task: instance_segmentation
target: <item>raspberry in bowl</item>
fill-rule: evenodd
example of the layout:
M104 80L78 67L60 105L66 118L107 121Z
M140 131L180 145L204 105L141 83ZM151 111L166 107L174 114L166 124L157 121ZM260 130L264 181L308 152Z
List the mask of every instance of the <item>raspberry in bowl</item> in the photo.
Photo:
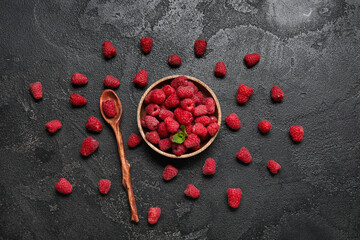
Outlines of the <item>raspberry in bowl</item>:
M137 122L140 133L146 143L155 151L164 156L172 158L186 158L194 156L205 150L215 139L221 126L221 110L219 102L213 91L204 83L198 79L190 76L180 75L174 75L160 79L149 87L143 95L138 106L137 115Z

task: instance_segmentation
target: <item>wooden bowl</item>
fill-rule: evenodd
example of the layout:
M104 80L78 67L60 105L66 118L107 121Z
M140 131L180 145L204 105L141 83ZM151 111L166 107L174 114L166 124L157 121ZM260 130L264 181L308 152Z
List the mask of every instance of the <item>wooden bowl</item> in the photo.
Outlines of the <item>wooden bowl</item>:
M146 90L141 99L138 106L137 113L137 122L140 133L145 142L155 151L160 154L167 157L172 158L188 158L196 155L200 153L210 146L215 139L217 135L220 130L213 136L207 140L201 143L201 148L195 151L178 156L174 154L162 151L156 146L149 142L146 138L145 133L141 124L141 120L146 114L144 100L147 95L150 91L154 89L158 89L162 88L165 84L170 84L171 81L177 77L183 75L173 75L161 79L154 83ZM212 90L204 83L198 79L193 77L184 75L188 80L193 82L203 94L204 98L208 97L212 97L214 100L216 105L215 110L214 116L217 116L219 126L221 126L221 110L219 102L216 96Z

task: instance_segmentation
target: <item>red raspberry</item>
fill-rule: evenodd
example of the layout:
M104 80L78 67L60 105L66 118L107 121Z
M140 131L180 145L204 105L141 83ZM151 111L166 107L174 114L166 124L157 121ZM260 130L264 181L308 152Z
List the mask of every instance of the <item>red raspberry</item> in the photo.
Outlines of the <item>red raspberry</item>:
M102 108L104 112L107 117L111 118L115 117L116 113L117 114L115 106L115 102L112 100L109 100L102 102Z
M207 128L207 130L210 136L214 136L218 131L219 129L219 124L217 123L211 123Z
M164 92L166 96L170 96L171 94L175 93L175 89L169 85L165 85L162 89Z
M115 57L116 55L116 49L112 44L110 41L105 41L102 46L103 46L103 53L105 57L109 59Z
M96 117L92 116L90 116L87 121L86 124L86 128L91 131L96 132L100 132L102 129L102 125L100 121Z
M279 87L275 85L275 86L272 87L271 92L271 96L273 100L273 101L277 102L281 102L282 101L284 97L284 93L283 92L280 88L281 87Z
M168 181L174 178L178 173L178 169L173 166L169 164L169 165L166 166L163 172L163 179L167 181Z
M145 109L148 115L155 117L155 116L159 115L160 111L160 109L159 105L155 104L151 103L153 104L149 104Z
M128 141L128 146L132 148L133 148L139 145L141 141L141 137L136 134L133 133L129 136Z
M141 120L141 126L144 127L148 127L146 126L145 117L147 116L144 116Z
M179 156L185 154L187 152L187 148L182 144L178 144L174 143L172 145L172 151L175 155Z
M173 108L178 106L180 102L179 98L175 92L174 94L172 94L167 98L165 102L165 106L168 108Z
M157 207L151 207L148 212L148 223L151 224L155 224L157 223L159 218L161 214L161 209Z
M189 98L186 98L182 100L180 104L183 109L190 112L194 110L194 108L195 104L193 100Z
M216 165L215 160L211 158L207 158L203 167L203 174L206 175L212 175L214 174L216 169Z
M225 121L230 128L234 130L238 130L241 126L241 123L237 115L238 114L233 113L229 115L225 118Z
M174 113L169 110L165 109L161 109L159 113L159 115L160 119L164 120L165 119L168 117L174 118L172 117L174 117Z
M201 147L201 146L199 143L197 146L190 148L194 151L196 151L200 149Z
M253 93L253 89L250 87L246 85L242 84L240 84L238 88L238 92L237 99L238 103L245 103Z
M176 90L176 92L180 99L181 98L190 98L194 95L194 91L193 87L189 86L179 86Z
M190 125L186 125L185 128L186 133L188 134L192 133L192 129L193 125L189 124Z
M214 116L210 116L209 119L210 119L210 123L217 123L218 119Z
M156 89L152 91L151 97L151 101L154 103L161 105L165 101L166 97L166 96L163 90L159 89Z
M202 103L204 99L203 95L201 91L198 91L198 93L197 91L191 99L194 101L195 105L197 105L202 104Z
M228 203L230 207L234 208L238 208L242 196L242 192L240 188L229 188L227 191L228 199Z
M120 83L120 81L116 78L112 76L108 75L107 75L104 80L104 87L107 88L112 88L114 89L119 87Z
M270 122L266 120L263 120L258 123L258 128L260 132L264 134L269 132L271 128L271 124Z
M193 88L194 92L194 94L198 92L198 88L192 81L188 81L188 86Z
M169 137L169 133L166 127L166 126L165 122L161 122L158 127L157 130L160 137L161 138L165 138Z
M192 198L196 199L197 198L200 196L200 192L194 185L190 184L189 184L186 189L185 188L184 194L189 197Z
M206 125L210 124L210 118L207 116L203 116L195 118L195 123L200 123L204 125L204 126L208 126ZM217 119L216 120L217 122Z
M301 142L303 139L303 135L304 131L302 126L291 126L289 129L290 134L293 141L296 142Z
M260 55L257 53L251 53L253 54L249 54L245 55L244 60L247 66L250 67L251 67L258 63L260 59Z
M58 192L66 195L71 193L73 188L69 181L68 181L64 178L60 178L58 182L55 187L55 188Z
M217 62L217 63L215 67L214 72L215 76L220 77L224 77L226 74L226 67L224 63L222 62Z
M194 45L194 49L196 56L200 57L205 53L207 46L207 41L200 39L196 39Z
M153 41L153 39L152 38L142 37L141 40L141 48L142 52L146 54L150 52L152 47Z
M248 150L244 147L242 147L238 152L236 155L237 158L241 161L245 163L250 163L252 160L252 158Z
M81 151L80 151L83 156L88 156L94 152L98 147L99 146L99 142L95 139L91 137L86 137L88 138L85 138L82 144Z
M203 104L206 105L208 114L213 114L215 111L215 102L213 98L209 97L210 98L206 98L203 100Z
M160 140L160 139L159 135L157 131L152 131L150 132L146 132L146 139L153 144L158 144Z
M30 85L30 90L34 99L38 100L42 98L43 94L42 86L41 82L36 82L31 84Z
M267 164L267 166L272 174L277 174L277 173L281 168L281 167L278 163L273 160L270 160Z
M48 132L50 133L54 133L60 129L61 129L62 126L60 121L58 120L53 120L47 123L46 124L45 126Z
M144 103L147 104L151 103L151 97L152 91L150 91L146 96L144 99Z
M199 137L202 136L200 137L205 137L207 134L208 133L206 128L203 124L199 123L195 123L193 127L192 128L192 133L193 133L199 136Z
M191 124L192 120L193 122L193 117L191 112L186 111L180 108L176 108L178 109L175 109L174 114L179 123L186 126L187 125Z
M111 186L111 181L106 179L101 179L98 184L100 193L103 194L108 194L109 191Z
M87 84L88 80L86 76L82 74L78 73L74 73L72 77L72 84L75 85L82 85Z
M78 94L74 93L70 95L70 103L74 106L82 106L86 104L87 102L86 98L85 98L82 96Z
M168 131L168 132L173 133L177 132L177 130L178 130L180 126L179 123L172 118L171 117L167 117L164 121L166 125L166 127Z
M168 60L168 64L172 67L176 67L180 66L182 61L180 57L176 55L173 55L169 56Z
M179 76L175 78L171 83L171 88L172 86L175 90L176 89L180 86L188 86L189 82L185 76Z
M187 148L191 148L196 146L200 144L200 139L196 134L192 133L191 134L190 133L184 142L184 146Z
M159 124L159 122L155 117L151 116L148 116L148 114L145 118L145 123L147 128L152 131L157 129Z
M159 141L159 149L162 151L166 151L170 149L172 145L172 143L170 139L168 138L166 138Z
M141 87L145 87L147 85L148 79L148 74L146 70L140 70L135 76L133 80L134 84L135 84Z
M199 106L195 107L193 112L194 116L200 116L208 114L208 110L206 105L197 105Z

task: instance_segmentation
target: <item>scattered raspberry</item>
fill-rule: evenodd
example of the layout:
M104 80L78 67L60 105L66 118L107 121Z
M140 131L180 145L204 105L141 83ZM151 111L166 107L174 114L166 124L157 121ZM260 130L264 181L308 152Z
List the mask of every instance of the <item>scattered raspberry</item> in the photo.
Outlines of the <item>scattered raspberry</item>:
M185 190L184 193L187 196L195 199L198 198L200 196L200 192L194 185L190 184L189 184Z
M195 54L199 57L203 56L204 52L205 53L207 46L207 41L199 39L197 39L196 41L195 39L194 48Z
M263 120L258 123L258 128L260 132L264 134L269 132L271 128L271 124L270 122L266 120Z
M166 96L163 90L161 89L156 89L152 91L151 97L151 101L154 103L161 105L165 101L166 97Z
M133 148L139 145L141 141L141 137L136 134L133 133L129 136L128 141L128 146L132 148Z
M193 125L189 124L190 125L186 125L185 128L186 133L188 134L192 133L192 129Z
M134 84L135 84L141 87L145 87L147 85L148 79L148 74L146 70L140 70L135 76L133 80Z
M75 85L82 85L87 84L88 80L86 76L82 74L78 73L74 73L72 77L72 84Z
M238 88L238 90L237 99L238 103L243 103L247 102L249 98L253 93L253 89L250 87L246 85L242 84L240 84Z
M210 123L217 123L218 121L218 119L214 116L210 116L209 119L210 119Z
M145 118L145 123L147 128L152 131L157 129L159 124L159 122L155 117L149 116L147 115Z
M109 191L111 186L111 181L106 179L101 179L98 184L100 193L103 194L108 194Z
M281 168L281 167L278 163L273 160L270 160L267 164L267 166L272 174L277 174L277 173Z
M208 114L208 109L206 105L197 105L199 106L195 107L193 112L194 116L200 116Z
M172 86L175 90L176 89L180 86L188 86L189 81L187 79L185 76L179 76L175 78L171 83L171 88Z
M50 133L54 133L60 129L61 129L62 126L60 121L58 120L53 120L47 123L46 124L45 126L48 132Z
M105 57L109 59L115 57L116 55L116 49L112 44L110 41L105 41L102 46L103 46L103 53Z
M165 109L161 109L159 113L159 115L160 119L164 120L165 119L168 117L174 118L172 117L174 117L174 113L169 110Z
M226 74L226 67L224 63L222 62L217 62L217 64L216 64L214 72L215 76L220 77L224 77Z
M74 106L82 106L86 104L87 102L86 98L78 94L74 93L70 95L70 103Z
M142 37L141 40L141 48L142 52L146 54L150 52L152 47L153 41L153 39L152 38Z
M203 167L203 174L206 175L212 175L214 174L216 169L216 165L215 160L211 158L207 158Z
M195 103L194 102L191 98L187 98L183 99L180 103L181 107L185 110L190 112L194 110Z
M198 105L202 103L204 99L203 95L201 91L197 91L199 92L196 92L192 98L193 102L194 100L195 105Z
M209 117L207 116L203 116L195 118L195 123L200 123L204 125L205 126L209 125L211 121ZM217 123L217 118L216 121Z
M241 127L241 123L237 115L238 114L233 113L229 115L225 118L225 121L230 128L234 130L236 130L240 128Z
M30 90L34 99L38 100L42 98L43 94L42 86L41 82L36 82L31 84L30 85Z
M189 134L185 141L183 142L185 143L183 143L186 148L191 148L196 146L200 144L200 139L196 134L192 133L190 134Z
M170 96L171 94L175 93L175 89L169 85L165 85L162 89L164 92L166 96Z
M211 137L212 136L213 136L218 132L219 128L219 124L217 123L211 123L207 128L207 130Z
M194 88L191 86L179 86L176 90L176 92L179 98L191 98L194 94Z
M162 151L166 151L170 149L172 145L172 143L170 139L168 138L166 138L159 141L159 149Z
M161 138L165 138L169 137L169 133L166 127L166 126L165 122L161 122L158 126L157 130L160 137Z
M160 139L159 135L157 131L150 131L152 132L147 132L146 135L146 139L153 144L158 144L160 140Z
M71 193L73 188L69 181L68 181L64 178L60 178L58 182L55 187L55 188L58 192L66 195Z
M186 111L180 108L176 108L178 109L175 109L174 114L179 123L186 126L187 125L191 124L192 120L193 122L193 117L191 112Z
M86 124L86 128L91 131L96 132L100 132L102 129L102 125L100 121L96 117L92 116L90 116L87 121Z
M178 169L171 165L167 165L164 170L163 175L163 179L167 181L168 181L174 178L178 173Z
M152 91L150 91L146 96L144 99L144 103L147 104L151 103L151 97Z
M174 143L172 145L172 151L175 155L179 156L185 154L187 152L187 148L182 144L178 144Z
M168 60L168 64L172 67L176 67L180 66L182 61L180 57L176 55L173 55L169 56Z
M277 102L281 102L282 101L284 97L284 93L283 92L280 88L281 87L279 87L275 85L275 86L272 87L271 92L271 96L273 100L273 101Z
M250 163L252 160L252 158L248 150L244 147L242 147L238 152L236 155L237 158L241 161L245 163Z
M257 53L251 53L253 54L249 54L245 55L244 60L247 66L250 67L251 67L258 63L260 59L260 55Z
M293 141L296 142L301 142L303 138L303 135L304 131L302 126L291 126L289 129L290 134Z
M211 97L207 97L209 98L205 98L203 101L203 103L207 108L207 113L209 114L213 114L215 111L215 100Z
M119 87L120 83L120 81L116 78L112 76L108 75L107 75L104 80L104 87L107 88L112 88L114 89Z
M172 133L176 133L180 126L179 123L172 118L171 117L167 117L164 121L166 125L167 131L168 129L168 132Z
M95 139L91 137L86 137L88 138L85 138L82 144L81 151L80 151L83 156L88 156L94 152L98 147L99 146L99 142Z
M227 191L228 199L228 203L230 207L234 208L238 208L242 196L242 192L240 188L229 188Z
M159 218L161 214L161 209L157 207L151 207L148 212L148 223L151 224L155 224L157 223Z
M167 98L165 102L165 106L169 108L173 108L178 106L180 102L179 98L175 92L174 94L172 94Z
M148 115L155 117L155 116L159 115L160 111L160 109L159 105L155 104L149 104L145 109Z
M106 100L108 101L103 101L102 104L102 108L104 112L107 117L111 118L115 117L116 113L117 114L115 106L115 102L112 100Z
M208 133L206 128L203 124L199 123L195 123L193 127L192 128L192 133L193 133L199 136L200 137L205 137L207 134Z

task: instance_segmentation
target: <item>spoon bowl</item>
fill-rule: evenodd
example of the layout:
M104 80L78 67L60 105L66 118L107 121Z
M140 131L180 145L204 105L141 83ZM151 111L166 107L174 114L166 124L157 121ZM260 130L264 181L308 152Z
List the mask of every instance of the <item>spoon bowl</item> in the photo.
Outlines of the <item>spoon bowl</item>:
M109 89L105 89L107 90L104 90L100 98L100 109L102 116L107 123L112 126L114 124L115 124L120 121L122 114L122 105L120 100L114 91ZM107 117L103 110L102 103L103 102L108 100L113 100L115 104L116 111L116 115L112 118Z

